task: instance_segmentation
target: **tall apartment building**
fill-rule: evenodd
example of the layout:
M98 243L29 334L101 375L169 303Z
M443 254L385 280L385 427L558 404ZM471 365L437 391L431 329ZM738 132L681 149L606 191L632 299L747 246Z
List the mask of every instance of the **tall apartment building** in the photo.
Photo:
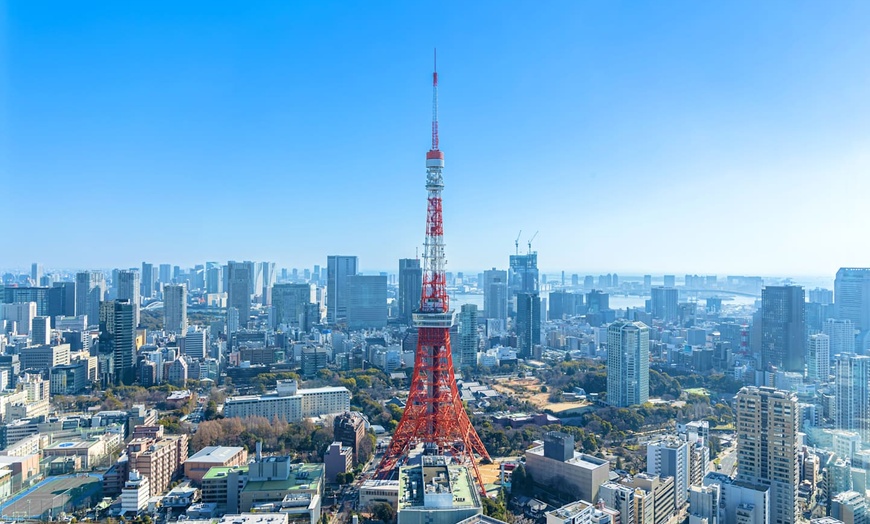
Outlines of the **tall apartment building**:
M168 284L163 287L164 297L164 330L171 333L181 334L185 332L188 326L187 311L187 288L185 284Z
M810 335L807 347L807 377L810 382L826 382L830 374L831 363L830 358L830 337L823 333Z
M744 387L738 393L736 399L736 412L738 447L738 463L737 480L752 484L770 486L770 524L795 524L799 517L798 496L799 474L797 444L798 422L799 418L796 395L790 392L767 387Z
M405 323L410 323L412 319L412 313L420 307L422 288L422 271L421 264L419 259L399 259L398 306L398 316L399 320Z
M366 438L365 421L358 412L348 411L334 418L333 427L335 440L345 446L350 447L353 451L353 456L354 464L359 464L359 451L364 438Z
M839 319L847 319L851 321L855 329L863 333L870 330L870 268L840 268L836 275L835 281L834 298Z
M128 299L101 302L99 313L99 352L100 374L103 381L113 383L117 385L132 385L136 377L135 365L136 359L136 327L134 323L134 307Z
M348 318L349 294L349 277L357 274L358 268L358 260L356 256L344 256L334 255L328 257L327 266L327 323L332 324L347 322Z
M140 322L140 315L141 293L140 276L139 271L135 269L129 270L122 270L118 272L117 295L117 299L127 299L132 303L134 310L134 325L138 326Z
M157 496L165 492L172 481L180 477L183 472L183 466L188 457L188 435L162 436L162 427L157 437L135 437L127 445L128 471L136 469L150 480L150 491L149 496Z
M830 339L830 348L829 353L831 357L841 353L855 353L856 334L854 326L851 320L847 319L827 319L824 324L823 331Z
M478 322L478 309L476 304L462 304L459 316L459 330L457 343L454 347L459 351L453 351L453 363L455 369L470 368L475 369L477 366L477 355L479 347Z
M509 297L508 278L507 271L493 269L484 271L483 276L484 310L484 316L488 319L496 319L504 321L508 318L508 305Z
M614 406L626 407L645 403L649 397L649 328L641 322L631 322L624 320L618 320L609 326L607 332L607 403Z
M803 373L805 367L806 345L805 302L804 289L800 286L766 286L762 291L761 357L763 370L768 371L773 366L782 371Z
M680 508L686 503L688 495L690 472L690 466L689 443L675 436L671 436L648 443L647 451L647 473L663 477L670 476L674 478L676 507Z
M673 287L656 286L651 288L651 298L650 305L653 318L661 320L666 323L675 322L679 320L679 309L678 290Z
M76 315L86 315L91 325L96 325L100 316L100 303L105 299L106 287L105 277L102 272L96 271L85 271L77 273L76 278Z
M857 431L864 442L870 442L870 356L844 354L840 354L835 357L834 365L835 407L833 415L835 426L840 429Z

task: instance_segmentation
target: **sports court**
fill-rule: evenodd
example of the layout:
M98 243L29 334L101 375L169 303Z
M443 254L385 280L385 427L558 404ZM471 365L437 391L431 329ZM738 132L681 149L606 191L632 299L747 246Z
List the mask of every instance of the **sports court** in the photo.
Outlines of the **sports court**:
M101 491L101 480L98 476L74 475L75 476L50 477L38 484L36 488L20 494L1 506L3 518L46 518L50 509L53 517L63 511L70 511L74 509L90 505L92 497L99 496Z

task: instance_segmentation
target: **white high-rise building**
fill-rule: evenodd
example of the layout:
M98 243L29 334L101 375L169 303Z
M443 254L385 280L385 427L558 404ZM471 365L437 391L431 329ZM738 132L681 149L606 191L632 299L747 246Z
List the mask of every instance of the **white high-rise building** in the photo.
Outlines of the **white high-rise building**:
M647 473L662 477L669 476L674 477L676 507L680 508L687 502L689 485L689 446L687 442L675 436L670 436L649 443L647 447Z
M168 284L163 287L164 299L164 330L169 332L181 334L187 330L187 289L185 284Z
M797 445L798 421L799 417L796 394L768 387L744 387L738 392L736 400L736 424L738 443L738 468L736 480L750 484L770 486L770 524L796 524L799 515L798 498L799 473Z
M845 354L835 356L834 366L835 388L835 403L834 420L836 428L857 431L865 442L870 442L870 356L860 356Z
M37 304L34 302L20 302L22 303L0 304L0 314L3 320L12 321L16 322L16 334L21 335L30 335L31 333L33 319L37 316Z
M830 348L829 352L831 357L843 353L855 353L855 339L856 337L855 328L851 320L847 319L827 319L822 330L830 339Z
M830 374L830 337L824 333L811 335L807 347L807 376L809 381L814 382L826 382Z
M103 273L98 271L84 271L76 274L76 285L75 289L76 305L76 315L86 315L90 325L97 325L99 320L100 308L100 303L105 299L106 289L105 277Z
M607 337L607 395L606 402L612 406L625 407L646 403L649 397L649 329L643 322L631 322L624 320L619 320L608 326Z
M835 283L835 302L838 318L851 320L853 327L863 335L870 331L870 268L840 268L836 274ZM858 347L865 348L863 344Z

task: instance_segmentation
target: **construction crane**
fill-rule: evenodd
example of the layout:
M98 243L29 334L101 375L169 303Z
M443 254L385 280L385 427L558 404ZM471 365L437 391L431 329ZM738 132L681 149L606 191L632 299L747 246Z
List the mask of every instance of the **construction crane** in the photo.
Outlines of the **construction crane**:
M518 235L515 241L515 247L516 255L520 254L519 253L518 248L518 243L522 233L522 230L520 230Z
M532 245L532 241L534 240L537 235L539 231L536 231L534 235L528 240L528 254L531 254Z

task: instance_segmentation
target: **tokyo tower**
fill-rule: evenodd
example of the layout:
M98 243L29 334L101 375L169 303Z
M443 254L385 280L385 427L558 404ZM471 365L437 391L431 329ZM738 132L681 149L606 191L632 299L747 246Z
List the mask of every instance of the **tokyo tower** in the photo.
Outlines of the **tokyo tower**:
M450 329L454 322L454 312L450 310L445 277L445 247L443 237L442 202L444 155L439 149L438 120L438 79L437 68L433 73L433 108L431 148L426 155L426 167L427 213L422 294L420 308L412 315L418 334L414 370L407 404L390 444L378 467L378 476L387 477L418 445L423 444L426 453L452 456L453 460L472 468L482 493L485 491L478 467L478 459L491 460L466 412L456 385L450 342Z

